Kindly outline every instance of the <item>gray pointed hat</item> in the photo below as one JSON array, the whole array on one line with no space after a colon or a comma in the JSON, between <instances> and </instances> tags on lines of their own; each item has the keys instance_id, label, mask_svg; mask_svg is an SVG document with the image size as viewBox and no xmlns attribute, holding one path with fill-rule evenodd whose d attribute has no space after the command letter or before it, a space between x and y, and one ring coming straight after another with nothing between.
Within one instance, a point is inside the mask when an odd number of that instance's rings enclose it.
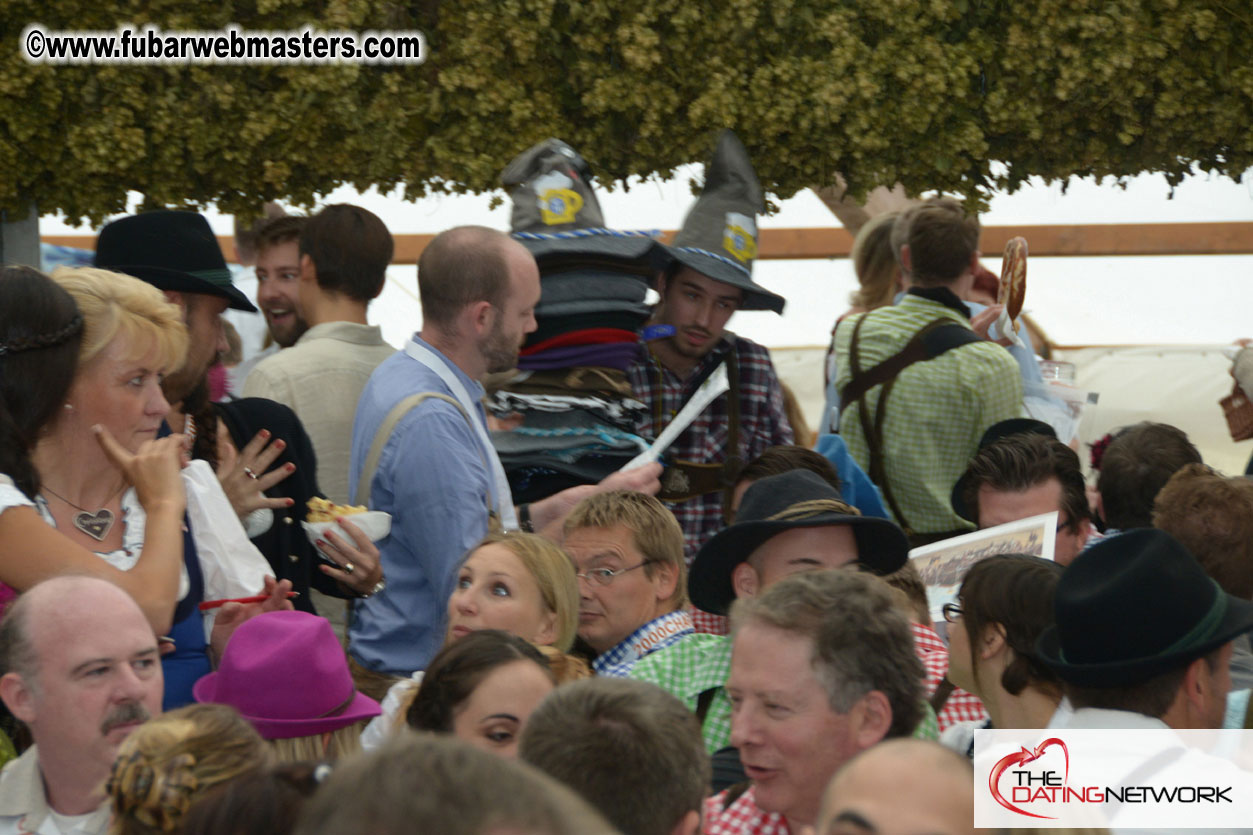
<instances>
[{"instance_id":1,"label":"gray pointed hat","mask_svg":"<svg viewBox=\"0 0 1253 835\"><path fill-rule=\"evenodd\" d=\"M670 260L664 247L656 240L653 232L605 229L603 215L591 183L592 172L586 160L565 142L551 137L533 146L512 160L501 173L501 180L512 200L511 229L513 234L535 257L543 273L547 267L564 263L573 266L610 262L644 273L657 272Z\"/></svg>"},{"instance_id":2,"label":"gray pointed hat","mask_svg":"<svg viewBox=\"0 0 1253 835\"><path fill-rule=\"evenodd\" d=\"M758 248L757 215L764 211L762 191L745 148L734 132L728 129L721 133L712 161L706 167L704 188L669 248L672 256L686 266L708 277L744 290L744 298L739 309L783 311L786 300L752 281L752 267Z\"/></svg>"}]
</instances>

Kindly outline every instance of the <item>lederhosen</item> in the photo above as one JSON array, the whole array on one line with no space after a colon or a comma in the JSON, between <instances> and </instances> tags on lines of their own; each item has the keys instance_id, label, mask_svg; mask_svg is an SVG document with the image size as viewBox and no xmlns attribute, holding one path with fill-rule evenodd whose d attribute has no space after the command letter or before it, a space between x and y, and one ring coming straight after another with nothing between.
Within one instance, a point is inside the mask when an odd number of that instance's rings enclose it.
<instances>
[{"instance_id":1,"label":"lederhosen","mask_svg":"<svg viewBox=\"0 0 1253 835\"><path fill-rule=\"evenodd\" d=\"M721 464L668 459L666 469L661 478L661 489L656 497L667 502L683 502L702 495L723 490L732 483L745 464L739 453L740 429L740 379L736 350L733 343L722 360L695 377L686 384L687 391L675 414L686 404L703 383L725 362L730 390L726 393L728 425L726 458ZM663 430L663 385L661 364L650 352L650 361L654 375L657 394L653 403L653 417L654 437Z\"/></svg>"},{"instance_id":2,"label":"lederhosen","mask_svg":"<svg viewBox=\"0 0 1253 835\"><path fill-rule=\"evenodd\" d=\"M899 352L865 371L861 370L859 344L860 330L869 313L858 318L850 342L849 352L851 379L840 392L841 410L855 404L869 453L868 477L878 486L896 519L909 537L913 546L957 535L966 531L945 532L941 534L915 534L894 495L886 474L883 431L887 402L899 374L914 363L927 361L962 345L982 341L969 327L945 318L934 319L917 332ZM882 388L872 416L864 395L880 384Z\"/></svg>"}]
</instances>

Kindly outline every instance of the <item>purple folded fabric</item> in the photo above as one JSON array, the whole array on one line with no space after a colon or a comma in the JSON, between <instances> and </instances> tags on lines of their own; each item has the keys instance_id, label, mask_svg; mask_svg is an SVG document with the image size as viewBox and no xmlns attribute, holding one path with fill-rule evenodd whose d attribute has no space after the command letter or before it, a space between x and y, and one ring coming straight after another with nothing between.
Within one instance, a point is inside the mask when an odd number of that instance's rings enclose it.
<instances>
[{"instance_id":1,"label":"purple folded fabric","mask_svg":"<svg viewBox=\"0 0 1253 835\"><path fill-rule=\"evenodd\" d=\"M569 368L580 366L600 366L626 371L638 355L640 348L639 343L616 343L556 348L530 355L519 357L518 366L519 370L545 370Z\"/></svg>"}]
</instances>

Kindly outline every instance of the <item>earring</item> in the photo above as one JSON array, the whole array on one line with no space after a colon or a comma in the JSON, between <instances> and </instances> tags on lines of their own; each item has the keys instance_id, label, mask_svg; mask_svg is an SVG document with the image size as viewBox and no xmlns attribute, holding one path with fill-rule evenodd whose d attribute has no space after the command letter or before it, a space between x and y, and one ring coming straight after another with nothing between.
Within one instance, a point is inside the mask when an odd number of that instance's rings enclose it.
<instances>
[{"instance_id":1,"label":"earring","mask_svg":"<svg viewBox=\"0 0 1253 835\"><path fill-rule=\"evenodd\" d=\"M66 402L64 405L64 409L70 411L74 411L74 407L70 402Z\"/></svg>"}]
</instances>

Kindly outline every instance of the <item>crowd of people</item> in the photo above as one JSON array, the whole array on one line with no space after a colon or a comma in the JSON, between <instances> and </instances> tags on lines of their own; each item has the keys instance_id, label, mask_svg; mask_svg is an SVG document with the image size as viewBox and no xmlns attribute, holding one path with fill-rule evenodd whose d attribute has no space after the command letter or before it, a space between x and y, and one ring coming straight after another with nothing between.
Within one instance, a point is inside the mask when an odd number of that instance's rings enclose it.
<instances>
[{"instance_id":1,"label":"crowd of people","mask_svg":"<svg viewBox=\"0 0 1253 835\"><path fill-rule=\"evenodd\" d=\"M395 249L384 223L362 207L332 204L309 218L271 217L250 236L259 284L256 305L236 288L208 222L195 212L155 211L119 218L100 230L94 267L0 270L0 758L0 833L581 833L749 835L973 831L974 731L984 728L1209 728L1253 726L1253 486L1210 470L1181 430L1155 422L1129 426L1102 444L1095 485L1086 484L1071 425L1044 393L1031 343L1006 346L980 263L978 221L953 199L933 198L862 228L852 256L863 286L831 334L826 408L812 449L764 347L727 330L737 309L782 311L785 300L752 280L763 196L743 144L725 131L707 168L705 186L672 244L605 225L583 157L556 139L526 151L505 170L516 228L456 227L433 238L417 263L422 327L397 351L367 319ZM935 613L910 549L1051 511L1058 513L1052 553L988 555L965 571L955 600ZM274 346L233 368L233 393L212 397L209 373L227 349L223 311L261 312ZM372 538L360 509L387 515L389 530ZM311 504L329 508L335 525L307 527Z\"/></svg>"}]
</instances>

